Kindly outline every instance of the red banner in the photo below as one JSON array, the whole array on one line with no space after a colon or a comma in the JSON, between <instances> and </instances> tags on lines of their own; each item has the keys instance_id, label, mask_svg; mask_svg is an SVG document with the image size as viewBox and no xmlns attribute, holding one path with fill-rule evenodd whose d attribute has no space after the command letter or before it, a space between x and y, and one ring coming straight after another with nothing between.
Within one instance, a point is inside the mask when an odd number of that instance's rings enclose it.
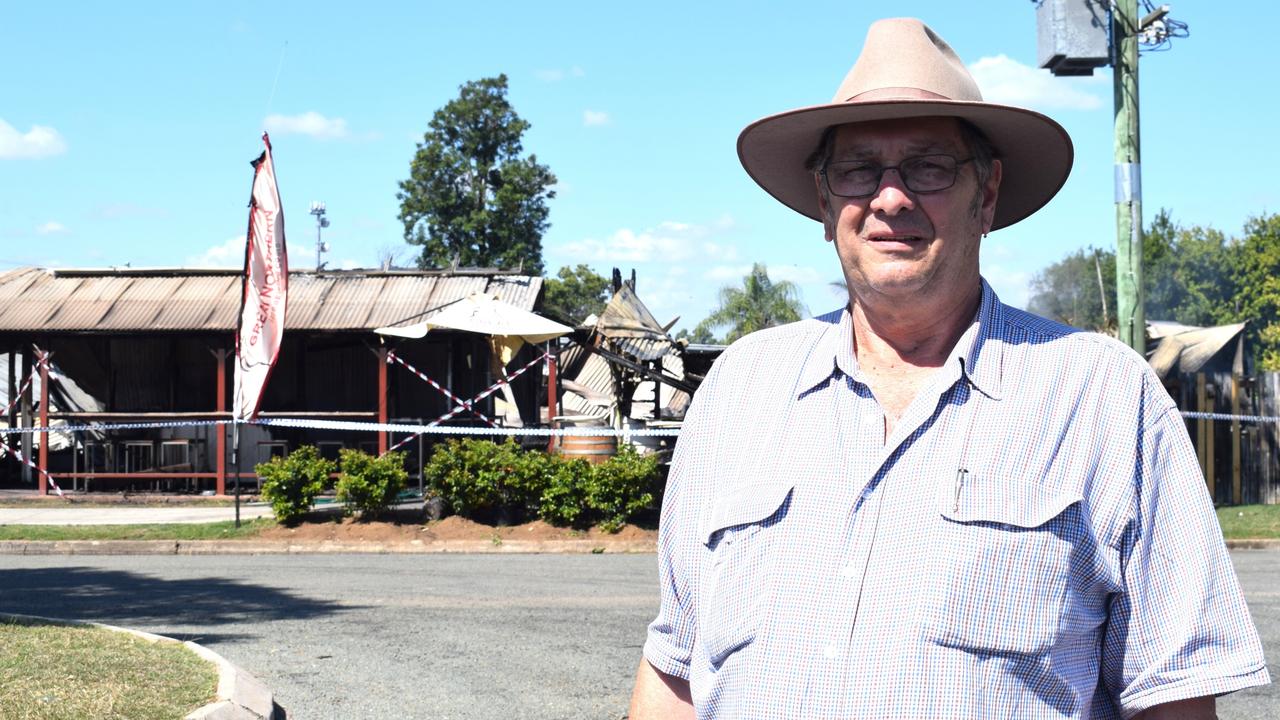
<instances>
[{"instance_id":1,"label":"red banner","mask_svg":"<svg viewBox=\"0 0 1280 720\"><path fill-rule=\"evenodd\" d=\"M234 377L234 415L237 420L250 420L256 415L267 380L278 356L283 336L287 296L288 270L283 213L281 207L268 136L264 132L263 139L266 149L252 164L255 170L251 199L243 284L242 306L237 334L237 362Z\"/></svg>"}]
</instances>

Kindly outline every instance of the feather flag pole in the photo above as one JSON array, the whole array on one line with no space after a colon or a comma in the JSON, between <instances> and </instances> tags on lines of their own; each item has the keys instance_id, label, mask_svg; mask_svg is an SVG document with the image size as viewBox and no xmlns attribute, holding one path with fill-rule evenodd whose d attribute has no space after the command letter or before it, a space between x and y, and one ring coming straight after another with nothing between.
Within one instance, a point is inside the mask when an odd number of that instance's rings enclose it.
<instances>
[{"instance_id":1,"label":"feather flag pole","mask_svg":"<svg viewBox=\"0 0 1280 720\"><path fill-rule=\"evenodd\" d=\"M269 136L263 132L265 150L252 163L254 169L242 286L242 300L237 329L233 405L233 466L235 470L236 522L239 527L239 476L238 450L240 425L256 416L267 381L278 357L283 338L288 287L288 268L284 221L276 179Z\"/></svg>"}]
</instances>

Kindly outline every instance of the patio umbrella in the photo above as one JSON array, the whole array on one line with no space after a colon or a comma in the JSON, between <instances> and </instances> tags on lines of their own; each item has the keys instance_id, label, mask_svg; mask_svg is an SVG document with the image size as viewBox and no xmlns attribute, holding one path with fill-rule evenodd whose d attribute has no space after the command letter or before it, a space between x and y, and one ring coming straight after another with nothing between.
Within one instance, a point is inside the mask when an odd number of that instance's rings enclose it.
<instances>
[{"instance_id":1,"label":"patio umbrella","mask_svg":"<svg viewBox=\"0 0 1280 720\"><path fill-rule=\"evenodd\" d=\"M439 328L466 331L497 337L516 338L535 344L570 333L572 328L501 301L495 296L484 293L473 293L468 296L445 307L427 319L407 326L394 326L378 328L374 331L380 334L409 338L420 339L431 329Z\"/></svg>"},{"instance_id":2,"label":"patio umbrella","mask_svg":"<svg viewBox=\"0 0 1280 720\"><path fill-rule=\"evenodd\" d=\"M499 410L509 425L522 425L516 406L515 399L503 373L503 369L525 342L537 344L572 332L572 328L501 301L496 296L477 292L444 307L431 317L409 326L376 328L375 333L415 339L423 338L430 329L450 329L487 335L491 348L491 371L498 377L505 406Z\"/></svg>"}]
</instances>

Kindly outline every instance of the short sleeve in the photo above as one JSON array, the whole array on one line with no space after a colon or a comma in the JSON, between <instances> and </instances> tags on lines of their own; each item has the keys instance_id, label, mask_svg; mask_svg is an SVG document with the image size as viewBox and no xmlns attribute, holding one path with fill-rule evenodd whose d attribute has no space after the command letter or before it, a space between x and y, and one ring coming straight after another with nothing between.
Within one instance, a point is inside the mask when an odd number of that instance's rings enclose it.
<instances>
[{"instance_id":1,"label":"short sleeve","mask_svg":"<svg viewBox=\"0 0 1280 720\"><path fill-rule=\"evenodd\" d=\"M1173 701L1225 693L1270 682L1261 643L1245 602L1185 426L1176 408L1164 402L1143 425L1136 456L1134 515L1120 544L1124 589L1112 598L1102 651L1101 676L1126 719L1149 707Z\"/></svg>"}]
</instances>

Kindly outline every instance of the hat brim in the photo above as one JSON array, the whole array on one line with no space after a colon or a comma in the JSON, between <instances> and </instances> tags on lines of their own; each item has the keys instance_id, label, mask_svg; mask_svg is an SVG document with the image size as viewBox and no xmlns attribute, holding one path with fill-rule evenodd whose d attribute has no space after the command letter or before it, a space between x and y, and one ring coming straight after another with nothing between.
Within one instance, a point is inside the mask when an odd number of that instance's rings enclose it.
<instances>
[{"instance_id":1,"label":"hat brim","mask_svg":"<svg viewBox=\"0 0 1280 720\"><path fill-rule=\"evenodd\" d=\"M1028 109L982 102L902 99L869 102L837 103L803 108L768 116L747 126L738 137L738 153L745 170L759 185L785 205L816 221L821 219L813 174L805 169L805 160L816 150L826 128L849 123L924 117L955 117L969 121L988 137L1002 163L1003 174L991 230L996 230L1018 222L1045 205L1065 184L1073 162L1074 147L1064 128L1046 116Z\"/></svg>"}]
</instances>

